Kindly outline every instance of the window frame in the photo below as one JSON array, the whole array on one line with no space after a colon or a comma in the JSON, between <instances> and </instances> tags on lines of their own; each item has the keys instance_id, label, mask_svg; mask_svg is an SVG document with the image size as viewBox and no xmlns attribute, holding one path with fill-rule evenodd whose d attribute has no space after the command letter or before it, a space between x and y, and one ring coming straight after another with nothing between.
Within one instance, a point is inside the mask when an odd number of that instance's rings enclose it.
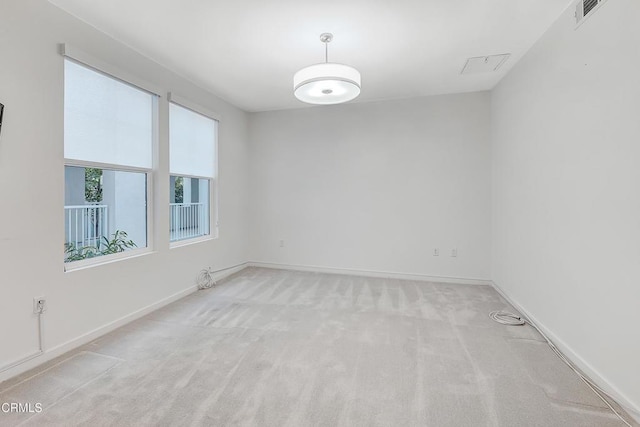
<instances>
[{"instance_id":1,"label":"window frame","mask_svg":"<svg viewBox=\"0 0 640 427\"><path fill-rule=\"evenodd\" d=\"M62 260L64 271L68 272L149 254L154 252L154 183L157 166L156 154L159 146L159 119L160 91L157 87L68 45L64 44L59 47L63 59L63 67L67 60L73 62L90 70L129 86L152 95L152 132L151 157L151 167L147 168L73 159L63 158L63 167L98 168L104 170L141 173L145 173L146 189L146 247L132 249L119 253L99 256L82 260L66 262ZM66 89L63 83L63 94ZM65 241L66 237L61 240Z\"/></svg>"},{"instance_id":2,"label":"window frame","mask_svg":"<svg viewBox=\"0 0 640 427\"><path fill-rule=\"evenodd\" d=\"M179 96L172 92L167 92L167 98L170 112L170 104L173 104L212 120L216 122L215 131L215 137L213 150L214 154L213 177L200 176L196 175L176 174L172 173L170 165L171 161L171 140L169 131L169 170L167 178L170 180L171 176L177 176L185 178L192 178L209 180L209 234L185 239L171 241L170 230L169 231L170 249L208 241L219 239L219 218L218 213L219 205L218 201L219 163L219 139L221 120L221 116L217 113ZM169 226L170 224L170 202L167 207L169 211ZM170 113L169 111L168 122L169 127L171 120Z\"/></svg>"}]
</instances>

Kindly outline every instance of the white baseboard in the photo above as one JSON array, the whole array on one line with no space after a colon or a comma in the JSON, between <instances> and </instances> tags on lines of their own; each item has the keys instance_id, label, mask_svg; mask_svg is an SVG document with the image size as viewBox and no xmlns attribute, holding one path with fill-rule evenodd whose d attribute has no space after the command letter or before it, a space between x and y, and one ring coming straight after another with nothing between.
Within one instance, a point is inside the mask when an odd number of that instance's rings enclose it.
<instances>
[{"instance_id":1,"label":"white baseboard","mask_svg":"<svg viewBox=\"0 0 640 427\"><path fill-rule=\"evenodd\" d=\"M313 272L333 274L352 275L370 277L398 279L421 281L475 285L487 285L491 287L492 283L490 279L463 278L458 277L438 276L432 276L419 274L379 271L325 267L321 266L301 265L284 264L265 262L251 261L248 266L276 269Z\"/></svg>"},{"instance_id":2,"label":"white baseboard","mask_svg":"<svg viewBox=\"0 0 640 427\"><path fill-rule=\"evenodd\" d=\"M608 393L636 422L640 423L640 410L639 406L632 402L626 395L621 392L608 380L561 339L520 304L515 301L510 297L492 280L491 284L496 291L521 314L542 331L548 338L562 353L568 359L587 377L595 384Z\"/></svg>"},{"instance_id":3,"label":"white baseboard","mask_svg":"<svg viewBox=\"0 0 640 427\"><path fill-rule=\"evenodd\" d=\"M227 268L214 271L212 277L216 282L224 279L250 266L250 262L245 262Z\"/></svg>"},{"instance_id":4,"label":"white baseboard","mask_svg":"<svg viewBox=\"0 0 640 427\"><path fill-rule=\"evenodd\" d=\"M47 362L69 351L73 350L133 321L197 291L198 287L194 285L185 289L104 325L79 336L66 342L45 350L43 353L9 369L0 373L0 383ZM217 281L221 280L247 267L248 263L245 262L234 266L219 270L214 272L213 278Z\"/></svg>"}]
</instances>

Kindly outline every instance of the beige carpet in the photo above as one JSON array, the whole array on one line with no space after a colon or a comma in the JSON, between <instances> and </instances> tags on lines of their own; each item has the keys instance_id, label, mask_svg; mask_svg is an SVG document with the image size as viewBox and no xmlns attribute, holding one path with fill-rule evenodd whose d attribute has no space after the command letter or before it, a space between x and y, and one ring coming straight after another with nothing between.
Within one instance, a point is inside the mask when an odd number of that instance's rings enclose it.
<instances>
[{"instance_id":1,"label":"beige carpet","mask_svg":"<svg viewBox=\"0 0 640 427\"><path fill-rule=\"evenodd\" d=\"M154 426L158 425L353 426L623 426L604 405L559 359L530 327L508 327L492 322L487 316L491 310L510 308L491 287L445 284L248 268L210 290L197 292L16 379L0 384L0 402L40 402L44 408L40 414L0 414L0 425L75 425Z\"/></svg>"}]
</instances>

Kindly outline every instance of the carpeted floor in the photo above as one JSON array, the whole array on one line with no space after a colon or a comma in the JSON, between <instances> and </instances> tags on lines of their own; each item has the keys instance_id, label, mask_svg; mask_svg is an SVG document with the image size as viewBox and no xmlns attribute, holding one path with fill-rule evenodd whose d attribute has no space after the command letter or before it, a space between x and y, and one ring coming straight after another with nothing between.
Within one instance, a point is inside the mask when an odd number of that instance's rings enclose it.
<instances>
[{"instance_id":1,"label":"carpeted floor","mask_svg":"<svg viewBox=\"0 0 640 427\"><path fill-rule=\"evenodd\" d=\"M0 425L92 425L143 426L188 425L224 426L231 425L281 426L623 426L604 405L552 352L530 326L510 327L492 322L487 316L491 310L510 308L491 287L447 284L248 268L210 290L197 292L20 377L0 385L0 402L40 402L44 410L38 414L0 414Z\"/></svg>"}]
</instances>

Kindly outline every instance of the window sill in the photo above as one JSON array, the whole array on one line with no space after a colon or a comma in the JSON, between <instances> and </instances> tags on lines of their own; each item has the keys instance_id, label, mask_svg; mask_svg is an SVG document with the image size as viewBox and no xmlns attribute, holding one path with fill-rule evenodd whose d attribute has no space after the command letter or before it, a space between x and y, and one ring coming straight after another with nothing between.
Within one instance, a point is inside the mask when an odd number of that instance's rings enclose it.
<instances>
[{"instance_id":1,"label":"window sill","mask_svg":"<svg viewBox=\"0 0 640 427\"><path fill-rule=\"evenodd\" d=\"M182 247L209 241L214 240L217 238L211 235L207 235L205 236L204 236L188 239L171 242L170 243L170 249L172 249Z\"/></svg>"},{"instance_id":2,"label":"window sill","mask_svg":"<svg viewBox=\"0 0 640 427\"><path fill-rule=\"evenodd\" d=\"M116 254L101 256L79 261L73 261L68 263L64 263L64 269L65 273L73 272L107 264L113 263L134 258L137 258L155 253L149 248L142 248Z\"/></svg>"}]
</instances>

